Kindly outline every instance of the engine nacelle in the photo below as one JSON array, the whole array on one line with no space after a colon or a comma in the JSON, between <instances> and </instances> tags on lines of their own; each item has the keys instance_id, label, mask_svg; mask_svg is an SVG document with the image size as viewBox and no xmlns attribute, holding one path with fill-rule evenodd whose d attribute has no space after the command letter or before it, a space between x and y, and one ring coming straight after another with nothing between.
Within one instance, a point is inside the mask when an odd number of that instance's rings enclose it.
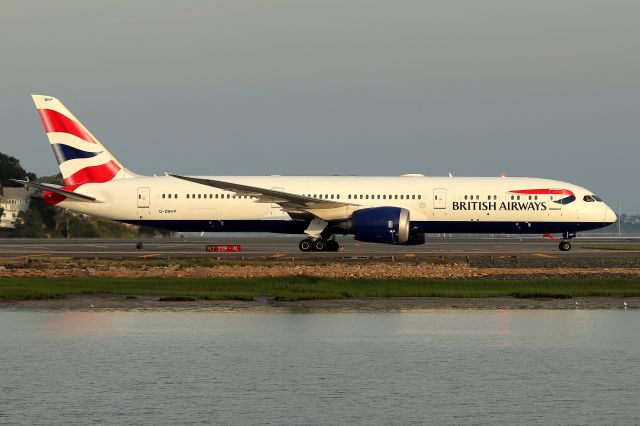
<instances>
[{"instance_id":1,"label":"engine nacelle","mask_svg":"<svg viewBox=\"0 0 640 426\"><path fill-rule=\"evenodd\" d=\"M410 222L409 210L397 207L377 207L365 209L355 211L352 215L350 231L354 234L356 240L367 242L383 243L390 244L405 244L409 240Z\"/></svg>"}]
</instances>

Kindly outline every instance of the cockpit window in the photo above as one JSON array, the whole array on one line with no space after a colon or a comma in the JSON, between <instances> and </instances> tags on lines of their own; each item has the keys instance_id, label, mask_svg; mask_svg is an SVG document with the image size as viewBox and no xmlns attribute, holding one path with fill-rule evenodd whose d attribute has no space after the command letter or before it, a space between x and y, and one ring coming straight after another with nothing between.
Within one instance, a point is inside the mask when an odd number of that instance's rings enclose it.
<instances>
[{"instance_id":1,"label":"cockpit window","mask_svg":"<svg viewBox=\"0 0 640 426\"><path fill-rule=\"evenodd\" d=\"M582 199L586 202L602 202L603 200L599 197L595 195L585 195Z\"/></svg>"}]
</instances>

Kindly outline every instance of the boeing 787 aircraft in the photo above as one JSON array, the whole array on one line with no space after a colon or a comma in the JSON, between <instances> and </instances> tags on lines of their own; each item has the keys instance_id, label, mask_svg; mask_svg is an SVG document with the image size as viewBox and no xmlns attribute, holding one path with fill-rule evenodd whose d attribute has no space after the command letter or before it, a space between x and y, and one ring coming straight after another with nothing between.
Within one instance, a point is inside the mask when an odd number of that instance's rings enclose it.
<instances>
[{"instance_id":1,"label":"boeing 787 aircraft","mask_svg":"<svg viewBox=\"0 0 640 426\"><path fill-rule=\"evenodd\" d=\"M41 190L46 203L86 214L131 224L149 226L176 231L219 232L266 232L307 235L298 243L301 251L337 251L340 247L334 235L353 234L356 240L385 244L414 245L426 243L424 233L562 234L559 249L567 252L571 247L569 240L578 232L604 227L616 221L616 215L600 198L587 189L561 181L533 178L507 177L428 177L414 173L397 177L306 176L185 176L174 174L155 177L141 176L126 169L58 99L48 96L32 95L64 180L64 186L23 181L17 182Z\"/></svg>"}]
</instances>

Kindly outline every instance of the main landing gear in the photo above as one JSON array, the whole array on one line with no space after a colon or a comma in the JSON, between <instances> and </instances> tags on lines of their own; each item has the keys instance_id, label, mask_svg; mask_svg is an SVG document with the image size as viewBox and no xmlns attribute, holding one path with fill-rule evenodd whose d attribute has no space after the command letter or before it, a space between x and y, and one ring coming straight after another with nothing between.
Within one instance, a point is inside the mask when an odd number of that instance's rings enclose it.
<instances>
[{"instance_id":1,"label":"main landing gear","mask_svg":"<svg viewBox=\"0 0 640 426\"><path fill-rule=\"evenodd\" d=\"M307 238L299 242L299 249L304 252L316 251L319 252L325 251L336 252L339 250L340 246L338 242L332 239L326 240L328 239L318 238L314 239L310 238Z\"/></svg>"}]
</instances>

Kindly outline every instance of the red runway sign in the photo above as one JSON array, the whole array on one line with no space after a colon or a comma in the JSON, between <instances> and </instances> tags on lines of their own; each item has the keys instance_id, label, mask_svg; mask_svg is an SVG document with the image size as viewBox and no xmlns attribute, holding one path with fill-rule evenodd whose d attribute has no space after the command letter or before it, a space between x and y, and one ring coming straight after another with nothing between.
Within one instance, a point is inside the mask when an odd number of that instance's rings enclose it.
<instances>
[{"instance_id":1,"label":"red runway sign","mask_svg":"<svg viewBox=\"0 0 640 426\"><path fill-rule=\"evenodd\" d=\"M206 251L209 252L242 252L241 245L207 245L206 247Z\"/></svg>"}]
</instances>

